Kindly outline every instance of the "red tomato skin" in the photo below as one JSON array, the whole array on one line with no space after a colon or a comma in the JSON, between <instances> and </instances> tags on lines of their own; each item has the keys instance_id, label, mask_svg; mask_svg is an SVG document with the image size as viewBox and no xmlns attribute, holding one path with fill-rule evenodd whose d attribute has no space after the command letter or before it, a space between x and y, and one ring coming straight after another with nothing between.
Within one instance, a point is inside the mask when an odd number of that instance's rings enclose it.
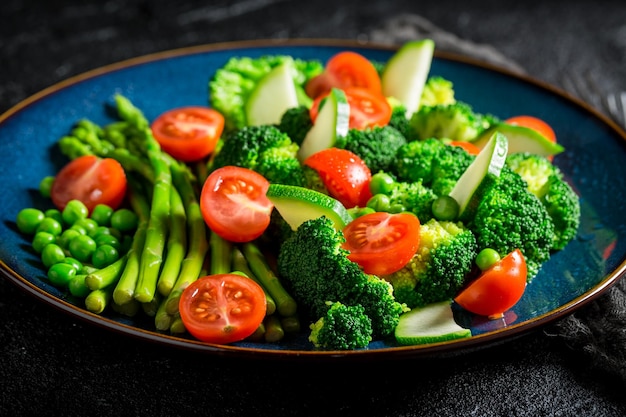
<instances>
[{"instance_id":1,"label":"red tomato skin","mask_svg":"<svg viewBox=\"0 0 626 417\"><path fill-rule=\"evenodd\" d=\"M343 231L346 240L343 247L350 252L347 258L360 265L365 273L381 276L391 274L399 270L409 262L418 250L420 239L420 221L415 215L408 213L400 213L394 214L383 212L375 212L358 217L346 226Z\"/></svg>"},{"instance_id":2,"label":"red tomato skin","mask_svg":"<svg viewBox=\"0 0 626 417\"><path fill-rule=\"evenodd\" d=\"M127 181L125 171L119 162L111 158L100 158L94 155L84 155L73 160L66 164L56 175L51 188L50 195L53 203L61 212L70 200L76 199L82 201L91 213L94 207L99 204L105 204L115 209L121 205L125 197L127 188Z\"/></svg>"},{"instance_id":3,"label":"red tomato skin","mask_svg":"<svg viewBox=\"0 0 626 417\"><path fill-rule=\"evenodd\" d=\"M170 110L163 113L155 119L151 126L152 131L155 138L163 150L175 158L185 162L193 162L203 159L213 151L224 128L224 118L222 114L212 108L197 106L189 106Z\"/></svg>"},{"instance_id":4,"label":"red tomato skin","mask_svg":"<svg viewBox=\"0 0 626 417\"><path fill-rule=\"evenodd\" d=\"M363 129L378 126L380 127L388 125L391 118L392 112L391 106L387 100L382 94L378 94L366 89L357 87L343 88L350 107L349 122L349 128L356 129ZM327 93L317 97L314 101L309 111L312 122L316 120L321 102L328 94Z\"/></svg>"},{"instance_id":5,"label":"red tomato skin","mask_svg":"<svg viewBox=\"0 0 626 417\"><path fill-rule=\"evenodd\" d=\"M535 130L551 141L556 142L557 140L555 132L550 125L541 119L533 116L525 115L520 115L518 116L514 116L505 120L505 123L515 125L526 127Z\"/></svg>"},{"instance_id":6,"label":"red tomato skin","mask_svg":"<svg viewBox=\"0 0 626 417\"><path fill-rule=\"evenodd\" d=\"M382 94L382 87L380 77L372 62L360 54L352 51L343 51L336 54L329 59L326 65L324 72L310 80L305 87L306 94L315 99L321 95L326 94L334 87L342 89L350 87L359 87L368 89L377 94Z\"/></svg>"},{"instance_id":7,"label":"red tomato skin","mask_svg":"<svg viewBox=\"0 0 626 417\"><path fill-rule=\"evenodd\" d=\"M184 289L179 302L179 312L184 325L191 335L205 343L226 344L242 340L249 336L256 330L263 320L266 314L266 301L262 287L251 279L240 275L232 274L216 274L199 278ZM241 311L237 312L238 307Z\"/></svg>"},{"instance_id":8,"label":"red tomato skin","mask_svg":"<svg viewBox=\"0 0 626 417\"><path fill-rule=\"evenodd\" d=\"M470 142L462 141L453 141L449 143L451 144L449 145L461 147L469 153L469 154L473 155L477 155L480 153L480 149L477 146Z\"/></svg>"},{"instance_id":9,"label":"red tomato skin","mask_svg":"<svg viewBox=\"0 0 626 417\"><path fill-rule=\"evenodd\" d=\"M527 268L524 256L519 249L516 249L491 267L482 272L480 276L473 281L455 297L454 301L466 310L476 314L493 318L498 318L517 303L525 291L527 280Z\"/></svg>"},{"instance_id":10,"label":"red tomato skin","mask_svg":"<svg viewBox=\"0 0 626 417\"><path fill-rule=\"evenodd\" d=\"M319 151L307 158L304 162L304 164L316 170L320 176L330 195L338 200L347 208L352 208L357 206L364 207L372 196L369 185L371 181L371 172L363 160L351 151L332 147Z\"/></svg>"},{"instance_id":11,"label":"red tomato skin","mask_svg":"<svg viewBox=\"0 0 626 417\"><path fill-rule=\"evenodd\" d=\"M263 176L249 169L235 166L226 166L213 171L207 178L201 190L200 207L205 222L210 229L225 239L234 242L248 242L261 236L270 223L270 216L274 206L266 196L269 183Z\"/></svg>"}]
</instances>

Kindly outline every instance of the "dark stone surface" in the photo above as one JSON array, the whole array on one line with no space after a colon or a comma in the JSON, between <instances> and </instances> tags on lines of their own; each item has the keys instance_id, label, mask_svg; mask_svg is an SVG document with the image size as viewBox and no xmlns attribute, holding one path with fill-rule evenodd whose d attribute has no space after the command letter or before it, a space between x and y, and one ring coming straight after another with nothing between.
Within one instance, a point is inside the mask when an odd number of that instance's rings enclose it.
<instances>
[{"instance_id":1,"label":"dark stone surface","mask_svg":"<svg viewBox=\"0 0 626 417\"><path fill-rule=\"evenodd\" d=\"M508 343L450 358L366 364L265 362L210 356L178 350L112 333L81 322L32 299L2 277L0 291L0 415L76 416L93 415L204 415L219 416L276 415L460 416L626 416L624 366L624 345L603 353L616 356L616 367L611 369L576 343L556 336L560 328L553 325ZM309 2L248 0L232 2L112 0L101 2L94 0L72 1L4 0L0 6L0 114L39 90L84 71L143 54L199 44L237 40L273 38L299 38L386 39L379 30L388 28L387 21L406 13L422 16L438 27L462 39L491 46L538 79L565 87L564 73L591 74L603 90L626 89L626 8L621 1L542 1L506 2L481 0L461 7L457 1L381 1ZM597 313L599 302L577 313L582 317Z\"/></svg>"}]
</instances>

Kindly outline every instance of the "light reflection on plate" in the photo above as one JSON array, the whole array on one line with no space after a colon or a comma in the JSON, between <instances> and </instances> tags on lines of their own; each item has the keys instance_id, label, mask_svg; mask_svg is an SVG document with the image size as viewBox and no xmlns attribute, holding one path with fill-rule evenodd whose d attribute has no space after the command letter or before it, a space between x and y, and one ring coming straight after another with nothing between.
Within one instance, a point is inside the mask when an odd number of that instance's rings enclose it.
<instances>
[{"instance_id":1,"label":"light reflection on plate","mask_svg":"<svg viewBox=\"0 0 626 417\"><path fill-rule=\"evenodd\" d=\"M0 180L4 186L0 198L1 227L0 256L2 270L8 279L38 299L92 324L158 343L217 354L228 354L252 357L269 356L297 358L306 357L385 358L462 352L466 350L508 340L563 316L594 299L615 283L626 268L626 219L618 209L626 205L626 134L597 112L546 84L465 58L437 52L430 75L441 75L453 82L457 99L469 103L476 111L504 118L518 114L532 114L549 122L566 150L555 158L555 162L581 197L582 218L579 236L562 251L555 254L529 286L521 301L500 320L488 320L457 311L458 322L471 328L474 337L438 344L398 348L392 340L373 342L368 349L345 352L312 352L306 332L277 343L239 343L229 346L204 344L185 337L157 332L149 317L127 318L108 312L99 316L84 310L80 302L49 284L37 257L30 249L30 243L17 232L14 221L18 210L28 206L44 207L47 203L37 193L38 182L46 175L53 175L65 161L53 145L79 118L88 118L101 125L112 121L105 107L115 93L124 94L151 119L168 109L185 105L206 105L208 101L208 81L212 74L232 56L259 56L269 54L286 54L305 59L325 60L336 52L347 49L356 50L373 60L386 61L394 51L391 47L330 40L293 40L289 41L254 41L201 46L142 57L92 71L51 87L17 105L0 117Z\"/></svg>"}]
</instances>

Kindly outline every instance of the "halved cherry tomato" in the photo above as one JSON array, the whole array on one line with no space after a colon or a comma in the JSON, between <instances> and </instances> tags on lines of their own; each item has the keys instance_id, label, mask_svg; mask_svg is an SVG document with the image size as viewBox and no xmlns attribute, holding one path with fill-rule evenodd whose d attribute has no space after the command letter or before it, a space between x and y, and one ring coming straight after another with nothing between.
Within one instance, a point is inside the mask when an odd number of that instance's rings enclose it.
<instances>
[{"instance_id":1,"label":"halved cherry tomato","mask_svg":"<svg viewBox=\"0 0 626 417\"><path fill-rule=\"evenodd\" d=\"M187 162L197 161L209 155L214 149L224 127L224 116L214 109L198 106L190 106L169 110L157 117L152 124L151 128L155 138L163 150L175 158Z\"/></svg>"},{"instance_id":2,"label":"halved cherry tomato","mask_svg":"<svg viewBox=\"0 0 626 417\"><path fill-rule=\"evenodd\" d=\"M309 97L314 98L328 93L333 86L342 89L350 87L359 87L368 89L378 94L382 94L381 80L377 71L372 62L360 54L352 51L343 51L330 58L327 63L323 73L311 79L304 88Z\"/></svg>"},{"instance_id":3,"label":"halved cherry tomato","mask_svg":"<svg viewBox=\"0 0 626 417\"><path fill-rule=\"evenodd\" d=\"M110 158L102 158L92 155L85 155L72 160L57 173L51 187L50 196L53 203L59 210L63 210L68 202L75 199L82 201L91 212L96 205L104 204L116 210L121 204L125 196L127 188L127 180L124 169L118 161Z\"/></svg>"},{"instance_id":4,"label":"halved cherry tomato","mask_svg":"<svg viewBox=\"0 0 626 417\"><path fill-rule=\"evenodd\" d=\"M357 206L364 207L372 195L369 186L371 179L371 172L369 168L362 159L352 152L347 150L332 147L317 152L307 158L304 162L305 165L314 169L320 176L322 181L328 190L330 195L338 200L347 208L351 208Z\"/></svg>"},{"instance_id":5,"label":"halved cherry tomato","mask_svg":"<svg viewBox=\"0 0 626 417\"><path fill-rule=\"evenodd\" d=\"M392 112L391 106L383 95L364 88L355 87L343 88L350 107L349 124L349 128L360 129L376 126L384 126L388 124L390 120ZM318 116L320 103L328 94L328 93L315 99L310 110L310 116L313 123Z\"/></svg>"},{"instance_id":6,"label":"halved cherry tomato","mask_svg":"<svg viewBox=\"0 0 626 417\"><path fill-rule=\"evenodd\" d=\"M235 166L226 166L213 171L206 180L201 191L200 206L204 220L210 229L225 239L235 242L247 242L255 239L263 233L269 224L273 205L266 195L269 183L263 176L249 169Z\"/></svg>"},{"instance_id":7,"label":"halved cherry tomato","mask_svg":"<svg viewBox=\"0 0 626 417\"><path fill-rule=\"evenodd\" d=\"M416 215L409 213L399 213L393 214L385 212L376 212L363 215L350 222L343 230L346 241L343 246L351 253L347 256L350 260L359 264L367 274L384 275L393 273L399 270L407 264L415 254L419 246L421 225Z\"/></svg>"},{"instance_id":8,"label":"halved cherry tomato","mask_svg":"<svg viewBox=\"0 0 626 417\"><path fill-rule=\"evenodd\" d=\"M526 127L535 130L544 136L552 142L556 142L556 135L554 131L550 125L544 121L536 117L527 115L519 115L506 119L504 123Z\"/></svg>"},{"instance_id":9,"label":"halved cherry tomato","mask_svg":"<svg viewBox=\"0 0 626 417\"><path fill-rule=\"evenodd\" d=\"M489 268L483 271L480 276L473 281L455 297L454 301L470 312L492 318L501 318L503 313L515 305L523 295L527 280L527 268L525 259L520 250L516 249Z\"/></svg>"},{"instance_id":10,"label":"halved cherry tomato","mask_svg":"<svg viewBox=\"0 0 626 417\"><path fill-rule=\"evenodd\" d=\"M457 146L462 148L466 150L469 154L473 155L477 155L481 151L480 150L477 146L470 142L464 141L451 141L449 144L453 146Z\"/></svg>"},{"instance_id":11,"label":"halved cherry tomato","mask_svg":"<svg viewBox=\"0 0 626 417\"><path fill-rule=\"evenodd\" d=\"M179 312L184 325L191 335L204 342L220 344L226 344L242 340L251 335L258 327L266 315L266 303L264 291L261 286L251 279L237 274L217 274L202 277L187 286L181 296L179 303Z\"/></svg>"}]
</instances>

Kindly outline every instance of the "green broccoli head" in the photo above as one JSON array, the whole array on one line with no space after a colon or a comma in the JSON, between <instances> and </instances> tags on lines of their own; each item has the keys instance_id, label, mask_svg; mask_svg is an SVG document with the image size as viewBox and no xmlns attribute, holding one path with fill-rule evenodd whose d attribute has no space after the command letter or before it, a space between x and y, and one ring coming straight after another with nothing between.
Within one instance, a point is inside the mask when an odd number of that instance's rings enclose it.
<instances>
[{"instance_id":1,"label":"green broccoli head","mask_svg":"<svg viewBox=\"0 0 626 417\"><path fill-rule=\"evenodd\" d=\"M301 106L291 108L286 111L282 116L278 126L278 129L287 134L294 143L301 145L307 133L313 125L310 115L308 106L301 105Z\"/></svg>"},{"instance_id":2,"label":"green broccoli head","mask_svg":"<svg viewBox=\"0 0 626 417\"><path fill-rule=\"evenodd\" d=\"M304 86L308 80L323 72L324 67L322 62L317 60L303 60L281 55L272 55L255 58L249 57L233 57L226 62L223 67L219 68L209 82L209 101L212 107L224 115L225 119L225 131L243 128L247 123L244 108L246 102L250 94L260 80L275 67L287 61L291 61L295 70L293 73L294 83L298 92L298 99L301 104L310 105L310 101L304 92Z\"/></svg>"},{"instance_id":3,"label":"green broccoli head","mask_svg":"<svg viewBox=\"0 0 626 417\"><path fill-rule=\"evenodd\" d=\"M539 199L527 189L526 183L520 176L505 165L498 179L489 190L487 190L478 204L474 217L468 220L468 226L474 233L477 239L479 251L486 248L495 249L501 256L505 256L515 249L520 249L526 258L529 282L538 273L542 264L549 259L555 238L555 229L554 224L546 208Z\"/></svg>"},{"instance_id":4,"label":"green broccoli head","mask_svg":"<svg viewBox=\"0 0 626 417\"><path fill-rule=\"evenodd\" d=\"M507 156L506 163L511 169L522 177L527 184L527 188L534 194L538 196L541 190L549 177L555 174L560 175L560 170L546 157L526 152L520 152L511 154Z\"/></svg>"},{"instance_id":5,"label":"green broccoli head","mask_svg":"<svg viewBox=\"0 0 626 417\"><path fill-rule=\"evenodd\" d=\"M271 125L245 127L231 132L223 139L219 149L215 151L210 163L210 171L225 166L232 165L251 169L263 175L271 182L301 186L305 184L305 178L302 166L297 158L298 145L292 142L290 138L276 127Z\"/></svg>"},{"instance_id":6,"label":"green broccoli head","mask_svg":"<svg viewBox=\"0 0 626 417\"><path fill-rule=\"evenodd\" d=\"M399 212L403 211L410 212L416 215L421 222L425 222L429 220L433 217L432 210L432 205L437 196L432 189L422 184L421 180L414 182L395 182L392 187L391 191L388 196L389 200L390 212Z\"/></svg>"},{"instance_id":7,"label":"green broccoli head","mask_svg":"<svg viewBox=\"0 0 626 417\"><path fill-rule=\"evenodd\" d=\"M474 269L474 262L478 249L476 239L470 230L460 223L432 219L420 226L420 244L418 250L411 260L401 270L383 277L393 286L395 299L411 308L453 298L466 282Z\"/></svg>"},{"instance_id":8,"label":"green broccoli head","mask_svg":"<svg viewBox=\"0 0 626 417\"><path fill-rule=\"evenodd\" d=\"M342 232L335 228L332 221L323 216L308 220L301 224L291 237L281 244L277 260L277 271L286 288L303 309L303 313L316 320L325 315L328 309L327 301L339 302L347 306L362 306L365 313L371 321L373 338L384 337L390 335L404 307L395 300L388 283L377 277L365 274L358 265L347 258L348 251L342 248L345 238Z\"/></svg>"},{"instance_id":9,"label":"green broccoli head","mask_svg":"<svg viewBox=\"0 0 626 417\"><path fill-rule=\"evenodd\" d=\"M412 131L410 125L410 120L407 116L406 107L399 102L397 102L390 100L392 107L392 111L388 126L392 127L398 130L407 140L407 141L417 139L413 137Z\"/></svg>"},{"instance_id":10,"label":"green broccoli head","mask_svg":"<svg viewBox=\"0 0 626 417\"><path fill-rule=\"evenodd\" d=\"M365 313L365 309L359 305L347 306L338 302L328 302L329 308L326 314L310 326L311 331L309 339L317 349L326 350L352 350L366 347L372 339L372 327L370 318Z\"/></svg>"},{"instance_id":11,"label":"green broccoli head","mask_svg":"<svg viewBox=\"0 0 626 417\"><path fill-rule=\"evenodd\" d=\"M436 158L432 162L431 173L433 181L429 184L434 193L439 196L447 196L456 184L458 180L475 159L475 156L470 154L461 147L450 145L445 145L438 153Z\"/></svg>"},{"instance_id":12,"label":"green broccoli head","mask_svg":"<svg viewBox=\"0 0 626 417\"><path fill-rule=\"evenodd\" d=\"M428 139L410 141L397 149L394 162L391 166L391 170L399 181L415 182L420 181L428 185L433 179L432 166L433 162L437 157L439 152L446 146L441 140L434 138L426 138Z\"/></svg>"},{"instance_id":13,"label":"green broccoli head","mask_svg":"<svg viewBox=\"0 0 626 417\"><path fill-rule=\"evenodd\" d=\"M312 168L307 165L303 165L303 170L305 181L305 186L310 189L320 192L324 194L329 195L329 191L321 177L318 171Z\"/></svg>"},{"instance_id":14,"label":"green broccoli head","mask_svg":"<svg viewBox=\"0 0 626 417\"><path fill-rule=\"evenodd\" d=\"M448 139L454 141L471 141L490 125L488 120L482 115L473 111L472 107L466 103L458 101L451 104L439 104L431 106L423 106L411 116L410 123L412 135L419 139L425 139L433 137L440 139Z\"/></svg>"},{"instance_id":15,"label":"green broccoli head","mask_svg":"<svg viewBox=\"0 0 626 417\"><path fill-rule=\"evenodd\" d=\"M548 213L554 224L554 238L552 248L554 250L561 250L576 236L580 222L581 209L579 197L570 185L559 175L554 174L548 177L547 181L539 192L540 200L546 208Z\"/></svg>"},{"instance_id":16,"label":"green broccoli head","mask_svg":"<svg viewBox=\"0 0 626 417\"><path fill-rule=\"evenodd\" d=\"M435 75L428 78L428 79L424 87L420 101L420 106L450 105L456 102L455 95L452 82L440 76Z\"/></svg>"},{"instance_id":17,"label":"green broccoli head","mask_svg":"<svg viewBox=\"0 0 626 417\"><path fill-rule=\"evenodd\" d=\"M387 171L394 162L396 153L399 148L407 143L406 138L395 128L387 125L382 127L378 126L364 129L349 129L347 134L338 138L335 144L336 147L349 150L361 158L369 168L372 173L383 171Z\"/></svg>"}]
</instances>

